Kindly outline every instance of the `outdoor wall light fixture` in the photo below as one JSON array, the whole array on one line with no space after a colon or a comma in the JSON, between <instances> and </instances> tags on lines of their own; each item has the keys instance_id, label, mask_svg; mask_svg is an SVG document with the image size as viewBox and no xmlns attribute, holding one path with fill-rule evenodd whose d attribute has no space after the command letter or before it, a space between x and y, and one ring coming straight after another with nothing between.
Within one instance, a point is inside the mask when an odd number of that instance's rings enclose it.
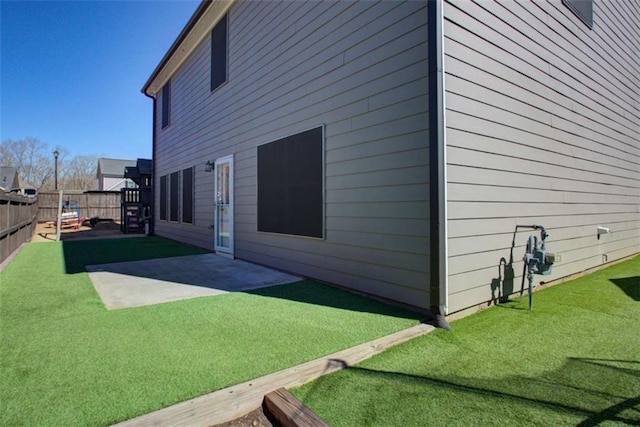
<instances>
[{"instance_id":1,"label":"outdoor wall light fixture","mask_svg":"<svg viewBox=\"0 0 640 427\"><path fill-rule=\"evenodd\" d=\"M214 164L211 160L208 160L205 164L205 172L212 172Z\"/></svg>"},{"instance_id":2,"label":"outdoor wall light fixture","mask_svg":"<svg viewBox=\"0 0 640 427\"><path fill-rule=\"evenodd\" d=\"M599 226L597 226L597 238L599 241L602 234L607 234L611 233L610 228Z\"/></svg>"}]
</instances>

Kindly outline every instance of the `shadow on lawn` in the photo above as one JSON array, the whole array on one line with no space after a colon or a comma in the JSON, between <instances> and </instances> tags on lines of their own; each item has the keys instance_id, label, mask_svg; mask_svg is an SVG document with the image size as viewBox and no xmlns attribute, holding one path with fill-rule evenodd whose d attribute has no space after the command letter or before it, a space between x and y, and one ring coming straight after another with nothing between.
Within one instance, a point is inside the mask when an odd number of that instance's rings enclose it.
<instances>
[{"instance_id":1,"label":"shadow on lawn","mask_svg":"<svg viewBox=\"0 0 640 427\"><path fill-rule=\"evenodd\" d=\"M211 253L210 251L183 244L159 237L141 237L137 238L89 240L81 241L62 241L65 270L67 274L86 273L85 266L162 258Z\"/></svg>"},{"instance_id":2,"label":"shadow on lawn","mask_svg":"<svg viewBox=\"0 0 640 427\"><path fill-rule=\"evenodd\" d=\"M247 293L264 297L283 299L316 305L319 305L351 311L367 312L389 316L418 320L424 318L424 314L422 314L395 306L390 305L374 299L355 294L351 292L334 287L308 280L306 281L286 284L248 291Z\"/></svg>"},{"instance_id":3,"label":"shadow on lawn","mask_svg":"<svg viewBox=\"0 0 640 427\"><path fill-rule=\"evenodd\" d=\"M620 278L612 279L608 279L626 293L629 297L636 301L640 301L640 276L636 276L632 277Z\"/></svg>"},{"instance_id":4,"label":"shadow on lawn","mask_svg":"<svg viewBox=\"0 0 640 427\"><path fill-rule=\"evenodd\" d=\"M67 274L84 273L88 265L99 265L104 271L144 278L157 279L173 283L231 291L239 291L258 296L281 299L353 311L366 312L408 319L421 319L425 315L391 305L337 288L311 281L300 281L274 286L276 279L263 278L258 270L254 271L252 267L263 268L253 264L238 260L219 259L226 262L218 266L216 262L203 260L186 261L177 268L171 268L168 273L158 264L170 265L162 261L163 258L203 254L211 254L211 252L158 237L143 237L134 239L123 239L63 242L64 261ZM268 286L259 289L243 288L243 283L251 283L262 280ZM117 263L150 259L149 263L123 267ZM232 272L229 262L233 262L237 268L237 273ZM111 268L102 264L114 264Z\"/></svg>"},{"instance_id":5,"label":"shadow on lawn","mask_svg":"<svg viewBox=\"0 0 640 427\"><path fill-rule=\"evenodd\" d=\"M539 378L519 377L511 377L497 380L473 378L424 376L400 372L392 372L355 366L347 366L343 360L333 360L329 363L343 366L351 384L358 381L358 376L365 376L381 382L375 384L381 389L393 390L385 398L389 400L397 398L392 394L396 392L404 399L410 398L412 394L423 396L438 396L438 389L443 389L473 398L480 397L487 400L487 408L503 407L506 411L507 400L511 404L530 406L562 413L568 413L585 418L577 425L582 426L595 426L606 421L618 422L633 425L640 425L640 361L578 358L570 358L560 369L546 373ZM334 384L329 377L320 378L306 394L305 399L330 400ZM451 394L447 393L447 399L451 399Z\"/></svg>"}]
</instances>

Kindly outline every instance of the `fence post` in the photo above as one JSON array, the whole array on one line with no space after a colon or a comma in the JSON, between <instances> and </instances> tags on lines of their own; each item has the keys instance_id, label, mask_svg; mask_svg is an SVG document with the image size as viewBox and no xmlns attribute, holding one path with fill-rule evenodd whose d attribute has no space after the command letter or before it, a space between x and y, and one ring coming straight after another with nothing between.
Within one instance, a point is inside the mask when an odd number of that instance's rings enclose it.
<instances>
[{"instance_id":1,"label":"fence post","mask_svg":"<svg viewBox=\"0 0 640 427\"><path fill-rule=\"evenodd\" d=\"M59 193L58 212L57 216L56 233L56 241L60 241L61 227L61 216L62 212L63 196L63 190L60 190Z\"/></svg>"}]
</instances>

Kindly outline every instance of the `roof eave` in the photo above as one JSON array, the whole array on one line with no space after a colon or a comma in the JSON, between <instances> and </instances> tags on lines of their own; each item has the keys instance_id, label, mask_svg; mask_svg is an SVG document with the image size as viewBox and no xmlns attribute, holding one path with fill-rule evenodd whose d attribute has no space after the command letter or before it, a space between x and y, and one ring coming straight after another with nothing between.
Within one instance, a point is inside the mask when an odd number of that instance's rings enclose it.
<instances>
[{"instance_id":1,"label":"roof eave","mask_svg":"<svg viewBox=\"0 0 640 427\"><path fill-rule=\"evenodd\" d=\"M217 22L227 11L235 0L202 0L200 4L186 25L153 72L141 90L144 94L150 97L154 97L174 73L204 38Z\"/></svg>"}]
</instances>

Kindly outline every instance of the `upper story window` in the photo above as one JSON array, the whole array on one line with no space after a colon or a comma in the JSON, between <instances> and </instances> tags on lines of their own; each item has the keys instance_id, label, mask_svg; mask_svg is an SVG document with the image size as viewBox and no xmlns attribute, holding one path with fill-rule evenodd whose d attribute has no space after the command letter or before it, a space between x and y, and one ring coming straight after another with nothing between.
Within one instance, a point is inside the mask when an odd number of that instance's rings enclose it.
<instances>
[{"instance_id":1,"label":"upper story window","mask_svg":"<svg viewBox=\"0 0 640 427\"><path fill-rule=\"evenodd\" d=\"M213 91L227 81L227 16L226 14L214 27L211 34L211 91Z\"/></svg>"},{"instance_id":2,"label":"upper story window","mask_svg":"<svg viewBox=\"0 0 640 427\"><path fill-rule=\"evenodd\" d=\"M169 79L162 89L162 129L166 128L169 124L170 120L170 108L171 86L171 82Z\"/></svg>"},{"instance_id":3,"label":"upper story window","mask_svg":"<svg viewBox=\"0 0 640 427\"><path fill-rule=\"evenodd\" d=\"M593 0L562 0L562 3L566 6L583 22L591 29L593 28Z\"/></svg>"}]
</instances>

